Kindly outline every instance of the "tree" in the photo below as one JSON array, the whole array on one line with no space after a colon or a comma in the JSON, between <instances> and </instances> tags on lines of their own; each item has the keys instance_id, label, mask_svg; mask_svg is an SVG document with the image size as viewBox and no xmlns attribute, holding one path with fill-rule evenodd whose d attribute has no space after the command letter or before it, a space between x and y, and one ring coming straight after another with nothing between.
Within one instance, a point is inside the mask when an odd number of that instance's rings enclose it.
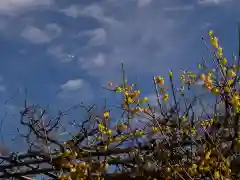
<instances>
[{"instance_id":1,"label":"tree","mask_svg":"<svg viewBox=\"0 0 240 180\"><path fill-rule=\"evenodd\" d=\"M153 80L158 106L151 106L148 102L148 97L141 97L141 91L137 89L135 84L128 84L125 75L124 66L122 65L123 84L114 86L111 81L107 90L117 93L122 94L123 101L120 107L115 106L122 111L121 120L114 119L110 109L106 107L100 112L95 105L87 106L80 104L63 112L52 118L46 119L47 110L37 106L26 106L21 113L20 123L27 128L27 134L23 135L29 146L28 151L20 154L16 153L6 156L0 156L2 163L0 167L0 178L28 179L30 175L43 175L53 179L70 179L74 180L97 179L115 180L132 179L238 179L240 162L237 156L240 147L239 126L240 105L239 84L240 54L231 62L223 55L223 51L214 32L209 31L210 44L209 53L215 68L210 68L204 59L199 65L199 73L183 71L180 76L182 83L178 89L173 80L173 72L169 71L170 86L165 85L165 78L161 76L154 76ZM71 110L78 107L84 108L87 117L79 122L71 122L71 128L63 131L68 134L63 140L60 136L62 126L61 119ZM205 93L215 98L214 105L211 109L212 113L205 109L205 104L199 95L186 95L195 87L200 88L201 83ZM203 38L206 48L208 43Z\"/></svg>"}]
</instances>

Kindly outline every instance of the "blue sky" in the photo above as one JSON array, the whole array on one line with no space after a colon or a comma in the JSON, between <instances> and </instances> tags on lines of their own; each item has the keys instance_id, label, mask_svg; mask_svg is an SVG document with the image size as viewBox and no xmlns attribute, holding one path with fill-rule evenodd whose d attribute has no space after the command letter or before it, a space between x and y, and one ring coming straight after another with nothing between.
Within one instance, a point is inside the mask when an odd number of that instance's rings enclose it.
<instances>
[{"instance_id":1,"label":"blue sky","mask_svg":"<svg viewBox=\"0 0 240 180\"><path fill-rule=\"evenodd\" d=\"M166 75L170 67L175 73L179 73L180 68L196 69L196 63L201 61L201 56L208 57L200 36L206 36L209 29L214 29L219 37L226 53L230 57L232 52L237 50L237 24L240 20L240 1L234 0L113 0L54 0L0 0L0 7L0 88L1 112L2 116L8 111L7 119L3 122L3 134L7 137L11 137L18 123L18 113L14 119L12 115L23 106L24 94L24 88L28 88L30 102L54 109L60 108L65 109L82 101L88 104L96 103L102 105L104 98L108 98L110 103L116 105L113 94L100 88L106 85L108 81L119 82L121 77L121 62L124 62L129 81L137 83L146 96L150 97L153 93L151 79L153 75ZM10 96L14 97L4 105L5 100Z\"/></svg>"}]
</instances>

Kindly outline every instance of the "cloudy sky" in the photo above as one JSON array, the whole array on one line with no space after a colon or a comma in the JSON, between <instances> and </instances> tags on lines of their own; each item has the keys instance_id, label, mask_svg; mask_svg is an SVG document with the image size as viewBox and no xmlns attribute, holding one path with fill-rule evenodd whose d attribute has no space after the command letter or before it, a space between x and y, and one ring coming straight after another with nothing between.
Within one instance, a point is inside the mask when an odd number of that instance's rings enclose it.
<instances>
[{"instance_id":1,"label":"cloudy sky","mask_svg":"<svg viewBox=\"0 0 240 180\"><path fill-rule=\"evenodd\" d=\"M124 62L129 81L137 83L145 95L151 96L153 92L151 85L151 79L153 75L166 75L169 68L178 74L180 68L194 69L203 56L208 57L200 36L206 36L209 29L215 29L228 56L237 49L237 24L240 20L240 1L234 0L114 0L40 0L0 0L0 89L1 117L8 111L8 117L19 108L23 106L24 94L24 89L28 88L29 102L38 103L45 107L49 106L54 109L68 107L80 102L103 104L103 99L108 98L114 105L113 94L102 89L108 81L119 82L121 75L121 62ZM10 125L15 127L18 116L14 120L10 118L3 122L3 129L9 129ZM3 103L10 97L6 104ZM9 131L4 133L8 135Z\"/></svg>"}]
</instances>

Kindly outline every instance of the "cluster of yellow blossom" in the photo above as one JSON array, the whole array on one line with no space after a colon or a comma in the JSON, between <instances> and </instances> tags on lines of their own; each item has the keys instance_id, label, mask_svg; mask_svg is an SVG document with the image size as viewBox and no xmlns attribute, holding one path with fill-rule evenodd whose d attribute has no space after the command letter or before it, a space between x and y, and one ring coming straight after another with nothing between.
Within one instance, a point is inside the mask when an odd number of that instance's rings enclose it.
<instances>
[{"instance_id":1,"label":"cluster of yellow blossom","mask_svg":"<svg viewBox=\"0 0 240 180\"><path fill-rule=\"evenodd\" d=\"M162 125L158 127L154 126L152 128L153 132L158 133L165 133L170 134L173 132L171 131L175 131L173 129L166 125Z\"/></svg>"},{"instance_id":2,"label":"cluster of yellow blossom","mask_svg":"<svg viewBox=\"0 0 240 180\"><path fill-rule=\"evenodd\" d=\"M215 119L207 119L209 120L205 120L200 123L201 126L204 127L211 126L213 124L214 120Z\"/></svg>"},{"instance_id":3,"label":"cluster of yellow blossom","mask_svg":"<svg viewBox=\"0 0 240 180\"><path fill-rule=\"evenodd\" d=\"M106 120L109 119L110 115L110 112L109 111L105 111L103 116L104 116L105 121Z\"/></svg>"},{"instance_id":4,"label":"cluster of yellow blossom","mask_svg":"<svg viewBox=\"0 0 240 180\"><path fill-rule=\"evenodd\" d=\"M217 180L230 180L231 175L229 174L231 173L229 159L227 159L216 153L216 150L214 150L214 155L212 152L213 150L211 149L207 151L206 151L204 155L200 160L196 162L191 164L189 168L188 167L187 172L191 178L198 177L198 178L203 177L207 174L212 174L212 179Z\"/></svg>"},{"instance_id":5,"label":"cluster of yellow blossom","mask_svg":"<svg viewBox=\"0 0 240 180\"><path fill-rule=\"evenodd\" d=\"M236 113L240 111L240 97L238 93L233 93L232 100L232 102L234 110Z\"/></svg>"},{"instance_id":6,"label":"cluster of yellow blossom","mask_svg":"<svg viewBox=\"0 0 240 180\"><path fill-rule=\"evenodd\" d=\"M77 152L74 152L69 149L67 149L61 154L60 159L61 159L59 163L60 163L60 168L67 172L63 175L58 178L61 180L72 180L72 178L74 179L81 180L85 180L84 176L85 177L87 177L87 170L89 166L90 165L85 162L77 162L73 161L80 158ZM76 178L73 178L74 177Z\"/></svg>"},{"instance_id":7,"label":"cluster of yellow blossom","mask_svg":"<svg viewBox=\"0 0 240 180\"><path fill-rule=\"evenodd\" d=\"M196 127L191 127L193 128L186 128L182 129L184 128L180 129L180 134L183 136L187 135L192 136L196 135L197 133Z\"/></svg>"},{"instance_id":8,"label":"cluster of yellow blossom","mask_svg":"<svg viewBox=\"0 0 240 180\"><path fill-rule=\"evenodd\" d=\"M192 84L196 82L196 79L197 77L195 73L187 71L188 72L184 71L181 73L180 79L184 84L188 84L188 85Z\"/></svg>"},{"instance_id":9,"label":"cluster of yellow blossom","mask_svg":"<svg viewBox=\"0 0 240 180\"><path fill-rule=\"evenodd\" d=\"M166 93L166 89L168 89L164 86L165 84L164 85L165 80L164 82L164 77L162 76L156 76L155 79L155 83L161 86L159 93L160 93L162 97L162 101L167 101L169 97L170 96ZM171 72L169 75L173 76L172 75Z\"/></svg>"},{"instance_id":10,"label":"cluster of yellow blossom","mask_svg":"<svg viewBox=\"0 0 240 180\"><path fill-rule=\"evenodd\" d=\"M126 87L117 87L113 90L118 93L119 92L123 92L124 98L124 100L121 106L124 110L126 110L133 115L139 112L150 113L150 109L148 108L143 108L139 106L140 104L144 104L149 101L147 97L140 98L138 97L141 92L139 91L141 90L133 90L135 84L130 84L132 85L126 85ZM130 107L130 105L134 105L132 104L138 105L137 107ZM109 83L110 86L112 86L112 83Z\"/></svg>"},{"instance_id":11,"label":"cluster of yellow blossom","mask_svg":"<svg viewBox=\"0 0 240 180\"><path fill-rule=\"evenodd\" d=\"M209 32L211 46L215 49L217 50L217 56L220 60L223 56L223 50L221 46L220 47L218 39L215 35L214 37L214 33L211 29Z\"/></svg>"},{"instance_id":12,"label":"cluster of yellow blossom","mask_svg":"<svg viewBox=\"0 0 240 180\"><path fill-rule=\"evenodd\" d=\"M111 135L112 134L112 130L105 127L103 124L99 123L98 125L98 129L102 134Z\"/></svg>"},{"instance_id":13,"label":"cluster of yellow blossom","mask_svg":"<svg viewBox=\"0 0 240 180\"><path fill-rule=\"evenodd\" d=\"M212 72L208 72L207 75L203 74L200 75L200 79L204 82L205 87L209 90L213 90L211 91L214 92L214 94L218 94L219 93L219 89L213 87Z\"/></svg>"}]
</instances>

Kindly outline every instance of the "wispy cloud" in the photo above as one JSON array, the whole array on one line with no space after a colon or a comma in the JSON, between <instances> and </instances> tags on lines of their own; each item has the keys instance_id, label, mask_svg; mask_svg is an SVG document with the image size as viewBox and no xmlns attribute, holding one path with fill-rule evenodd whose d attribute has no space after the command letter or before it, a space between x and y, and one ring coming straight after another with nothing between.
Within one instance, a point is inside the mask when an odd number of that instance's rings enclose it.
<instances>
[{"instance_id":1,"label":"wispy cloud","mask_svg":"<svg viewBox=\"0 0 240 180\"><path fill-rule=\"evenodd\" d=\"M70 53L65 52L64 46L62 45L54 45L56 46L52 46L47 49L47 54L48 54L59 60L61 62L65 62L63 63L70 62L76 57Z\"/></svg>"},{"instance_id":2,"label":"wispy cloud","mask_svg":"<svg viewBox=\"0 0 240 180\"><path fill-rule=\"evenodd\" d=\"M52 38L56 38L60 36L62 32L62 29L58 24L54 23L49 23L51 24L47 24L45 28L45 30L47 35Z\"/></svg>"},{"instance_id":3,"label":"wispy cloud","mask_svg":"<svg viewBox=\"0 0 240 180\"><path fill-rule=\"evenodd\" d=\"M103 67L105 64L106 60L106 56L104 54L100 53L96 54L98 55L88 58L79 58L79 61L78 61L82 69L88 70L89 71L93 71L97 69L95 68Z\"/></svg>"},{"instance_id":4,"label":"wispy cloud","mask_svg":"<svg viewBox=\"0 0 240 180\"><path fill-rule=\"evenodd\" d=\"M16 13L23 12L25 9L38 8L42 6L48 6L53 4L54 0L1 0L0 3L0 13L3 14L12 15L16 15Z\"/></svg>"},{"instance_id":5,"label":"wispy cloud","mask_svg":"<svg viewBox=\"0 0 240 180\"><path fill-rule=\"evenodd\" d=\"M194 5L183 5L181 6L176 6L170 7L166 7L162 10L167 11L187 11L194 10Z\"/></svg>"},{"instance_id":6,"label":"wispy cloud","mask_svg":"<svg viewBox=\"0 0 240 180\"><path fill-rule=\"evenodd\" d=\"M103 45L106 41L106 33L104 29L102 28L98 28L96 29L87 31L79 33L78 37L87 36L90 38L88 42L89 45L98 46Z\"/></svg>"},{"instance_id":7,"label":"wispy cloud","mask_svg":"<svg viewBox=\"0 0 240 180\"><path fill-rule=\"evenodd\" d=\"M69 80L60 86L60 90L58 94L58 97L63 100L65 100L72 103L78 103L85 100L87 101L91 100L93 95L89 84L83 79L77 78L79 79L75 79Z\"/></svg>"},{"instance_id":8,"label":"wispy cloud","mask_svg":"<svg viewBox=\"0 0 240 180\"><path fill-rule=\"evenodd\" d=\"M198 0L198 3L201 5L221 5L219 4L230 2L234 0Z\"/></svg>"},{"instance_id":9,"label":"wispy cloud","mask_svg":"<svg viewBox=\"0 0 240 180\"><path fill-rule=\"evenodd\" d=\"M140 11L121 21L121 26L108 26L105 30L107 35L106 44L108 48L108 51L105 56L105 66L101 68L88 68L88 73L95 76L105 82L109 77L113 78L117 76L116 71L120 66L122 60L127 68L128 67L131 73L154 73L160 71L170 62L169 56L173 59L181 49L186 48L185 44L190 40L190 36L188 33L188 40L185 39L183 34L179 30L185 22L183 21L179 21L169 17L165 12L158 8L155 9L155 14L144 11ZM85 58L81 56L82 62L89 62L86 64L90 64L92 58ZM89 65L83 65L82 66L92 67ZM175 62L173 65L178 66ZM108 73L105 73L107 69Z\"/></svg>"},{"instance_id":10,"label":"wispy cloud","mask_svg":"<svg viewBox=\"0 0 240 180\"><path fill-rule=\"evenodd\" d=\"M68 8L62 9L59 11L62 12L66 15L75 18L77 18L81 16L84 17L92 17L100 21L100 22L113 24L114 23L119 23L112 17L110 17L106 16L104 10L100 5L96 4L91 4L93 5L90 5L82 7L78 5L70 5Z\"/></svg>"},{"instance_id":11,"label":"wispy cloud","mask_svg":"<svg viewBox=\"0 0 240 180\"><path fill-rule=\"evenodd\" d=\"M78 90L82 88L84 83L83 79L75 79L73 80L69 80L64 84L60 86L60 89L64 91L73 91Z\"/></svg>"},{"instance_id":12,"label":"wispy cloud","mask_svg":"<svg viewBox=\"0 0 240 180\"><path fill-rule=\"evenodd\" d=\"M62 12L66 15L74 18L78 18L79 17L81 13L80 12L80 6L78 5L70 5L69 7L61 10L59 11Z\"/></svg>"},{"instance_id":13,"label":"wispy cloud","mask_svg":"<svg viewBox=\"0 0 240 180\"><path fill-rule=\"evenodd\" d=\"M152 0L137 0L138 6L139 8L147 6L151 4L152 2Z\"/></svg>"},{"instance_id":14,"label":"wispy cloud","mask_svg":"<svg viewBox=\"0 0 240 180\"><path fill-rule=\"evenodd\" d=\"M38 44L47 43L51 41L51 39L45 32L34 26L26 26L24 30L22 31L21 36L30 41L33 43Z\"/></svg>"}]
</instances>

